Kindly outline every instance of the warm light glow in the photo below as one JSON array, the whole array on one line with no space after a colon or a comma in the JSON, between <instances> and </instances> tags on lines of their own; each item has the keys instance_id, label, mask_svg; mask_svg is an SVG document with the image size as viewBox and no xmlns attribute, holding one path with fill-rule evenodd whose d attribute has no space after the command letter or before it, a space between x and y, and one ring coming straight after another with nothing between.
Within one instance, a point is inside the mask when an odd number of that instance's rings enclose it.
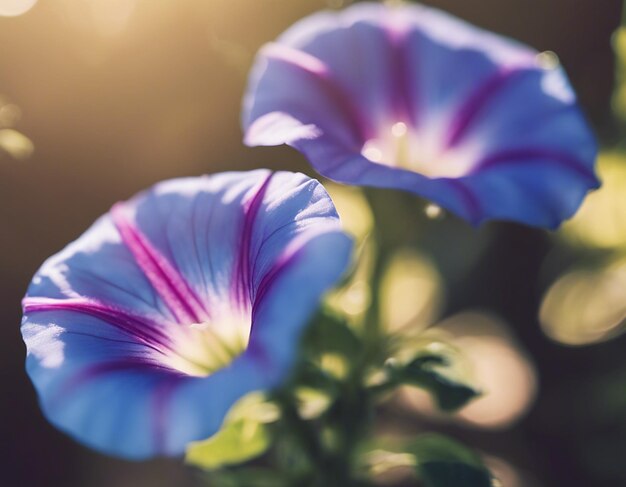
<instances>
[{"instance_id":1,"label":"warm light glow","mask_svg":"<svg viewBox=\"0 0 626 487\"><path fill-rule=\"evenodd\" d=\"M404 388L399 398L400 404L423 414L428 414L443 421L455 421L481 428L492 429L506 428L513 424L530 408L537 394L537 381L535 369L522 350L517 346L508 333L506 324L490 315L477 312L466 312L453 316L433 328L452 334L451 343L461 349L472 369L472 376L478 389L483 391L483 395L474 400L452 417L440 414L433 405L430 396L423 391L413 388Z\"/></svg>"},{"instance_id":2,"label":"warm light glow","mask_svg":"<svg viewBox=\"0 0 626 487\"><path fill-rule=\"evenodd\" d=\"M383 153L381 149L375 146L373 142L369 141L364 147L362 153L366 158L373 162L379 163L383 161Z\"/></svg>"},{"instance_id":3,"label":"warm light glow","mask_svg":"<svg viewBox=\"0 0 626 487\"><path fill-rule=\"evenodd\" d=\"M405 123L401 122L397 122L392 126L391 130L392 136L397 137L401 137L407 134L408 130L407 126Z\"/></svg>"},{"instance_id":4,"label":"warm light glow","mask_svg":"<svg viewBox=\"0 0 626 487\"><path fill-rule=\"evenodd\" d=\"M572 220L565 223L560 234L572 242L594 247L624 249L626 244L626 156L620 153L602 153L598 161L598 172L603 184L601 188L587 196L581 208Z\"/></svg>"},{"instance_id":5,"label":"warm light glow","mask_svg":"<svg viewBox=\"0 0 626 487\"><path fill-rule=\"evenodd\" d=\"M406 251L395 255L388 268L382 283L381 294L381 321L387 329L396 331L410 327L411 331L416 333L430 325L438 314L441 308L443 299L443 288L440 276L436 268L427 258L415 251Z\"/></svg>"},{"instance_id":6,"label":"warm light glow","mask_svg":"<svg viewBox=\"0 0 626 487\"><path fill-rule=\"evenodd\" d=\"M369 306L371 299L371 291L368 279L371 272L373 257L372 245L368 242L364 242L356 259L356 268L352 273L351 279L342 286L330 292L326 297L325 301L328 306L335 311L343 315L352 323L359 323Z\"/></svg>"},{"instance_id":7,"label":"warm light glow","mask_svg":"<svg viewBox=\"0 0 626 487\"><path fill-rule=\"evenodd\" d=\"M460 412L459 416L468 422L477 426L488 428L496 428L507 427L514 422L525 413L533 401L536 394L536 379L534 370L530 365L528 361L513 344L496 336L481 336L483 337L462 338L457 342L460 347L466 347L465 350L474 366L474 373L481 385L484 395L471 403Z\"/></svg>"},{"instance_id":8,"label":"warm light glow","mask_svg":"<svg viewBox=\"0 0 626 487\"><path fill-rule=\"evenodd\" d=\"M6 104L2 104L2 100L0 98L0 128L11 127L15 125L19 121L21 117L21 109L16 105L8 103Z\"/></svg>"},{"instance_id":9,"label":"warm light glow","mask_svg":"<svg viewBox=\"0 0 626 487\"><path fill-rule=\"evenodd\" d=\"M136 6L135 0L89 0L93 20L94 24L100 33L105 36L114 36L122 32L126 26Z\"/></svg>"},{"instance_id":10,"label":"warm light glow","mask_svg":"<svg viewBox=\"0 0 626 487\"><path fill-rule=\"evenodd\" d=\"M24 14L34 7L38 0L0 0L0 16L4 16L11 17L18 16Z\"/></svg>"},{"instance_id":11,"label":"warm light glow","mask_svg":"<svg viewBox=\"0 0 626 487\"><path fill-rule=\"evenodd\" d=\"M0 156L3 150L15 159L20 160L26 159L31 156L34 150L34 145L30 139L18 131L11 129L0 129Z\"/></svg>"},{"instance_id":12,"label":"warm light glow","mask_svg":"<svg viewBox=\"0 0 626 487\"><path fill-rule=\"evenodd\" d=\"M103 37L110 38L120 35L126 28L137 5L137 0L66 0L67 6L67 17L73 21L77 27L98 34Z\"/></svg>"},{"instance_id":13,"label":"warm light glow","mask_svg":"<svg viewBox=\"0 0 626 487\"><path fill-rule=\"evenodd\" d=\"M547 292L542 303L540 314L542 328L549 337L561 343L569 345L585 345L604 341L622 333L626 324L626 260L620 260L601 267L577 269L566 274L556 281Z\"/></svg>"},{"instance_id":14,"label":"warm light glow","mask_svg":"<svg viewBox=\"0 0 626 487\"><path fill-rule=\"evenodd\" d=\"M351 321L357 322L367 309L370 302L370 287L368 281L372 259L372 247L367 240L373 226L373 218L368 204L360 189L328 182L325 186L335 205L345 231L354 236L359 246L359 256L356 260L357 267L349 281L343 286L327 294L326 302L331 308L347 317Z\"/></svg>"},{"instance_id":15,"label":"warm light glow","mask_svg":"<svg viewBox=\"0 0 626 487\"><path fill-rule=\"evenodd\" d=\"M435 204L431 203L424 208L425 215L430 219L434 220L442 218L444 215L444 210L439 206Z\"/></svg>"},{"instance_id":16,"label":"warm light glow","mask_svg":"<svg viewBox=\"0 0 626 487\"><path fill-rule=\"evenodd\" d=\"M536 55L535 60L537 66L543 69L548 70L555 69L560 65L560 61L557 55L552 51L545 51Z\"/></svg>"},{"instance_id":17,"label":"warm light glow","mask_svg":"<svg viewBox=\"0 0 626 487\"><path fill-rule=\"evenodd\" d=\"M359 240L365 238L371 231L373 227L373 217L371 213L370 208L363 194L359 188L329 182L324 185L334 203L338 213L341 218L342 225L346 231Z\"/></svg>"}]
</instances>

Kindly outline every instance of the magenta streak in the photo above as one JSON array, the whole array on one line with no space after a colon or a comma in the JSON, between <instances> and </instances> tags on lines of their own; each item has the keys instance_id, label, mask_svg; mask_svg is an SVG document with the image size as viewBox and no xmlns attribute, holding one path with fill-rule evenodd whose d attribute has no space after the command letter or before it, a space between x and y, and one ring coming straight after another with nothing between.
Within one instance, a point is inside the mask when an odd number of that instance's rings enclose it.
<instances>
[{"instance_id":1,"label":"magenta streak","mask_svg":"<svg viewBox=\"0 0 626 487\"><path fill-rule=\"evenodd\" d=\"M168 422L167 407L176 387L187 376L156 363L138 358L128 358L96 364L86 368L66 381L56 394L53 401L58 403L65 395L70 394L89 381L114 373L140 373L143 378L147 378L147 372L152 374L151 380L157 383L147 388L151 396L150 401L153 424L152 431L155 448L157 453L165 453L166 434Z\"/></svg>"},{"instance_id":2,"label":"magenta streak","mask_svg":"<svg viewBox=\"0 0 626 487\"><path fill-rule=\"evenodd\" d=\"M26 297L23 301L24 314L40 312L61 311L77 312L103 320L116 328L158 351L162 351L161 348L171 349L170 339L160 330L160 325L147 318L89 299L80 298L70 299L58 299L31 297Z\"/></svg>"},{"instance_id":3,"label":"magenta streak","mask_svg":"<svg viewBox=\"0 0 626 487\"><path fill-rule=\"evenodd\" d=\"M147 378L150 372L155 378L160 374L163 378L174 379L182 379L185 375L175 370L153 361L138 357L128 357L126 358L113 360L88 366L66 379L61 386L56 392L52 399L53 404L57 403L80 387L94 379L111 374L122 372L133 372L140 373L142 377Z\"/></svg>"},{"instance_id":4,"label":"magenta streak","mask_svg":"<svg viewBox=\"0 0 626 487\"><path fill-rule=\"evenodd\" d=\"M145 235L127 218L122 204L118 203L111 210L112 219L118 230L124 243L133 255L137 264L158 294L177 320L181 324L199 323L208 319L208 313L198 298L181 275L157 249L152 246Z\"/></svg>"},{"instance_id":5,"label":"magenta streak","mask_svg":"<svg viewBox=\"0 0 626 487\"><path fill-rule=\"evenodd\" d=\"M254 299L251 321L250 340L247 349L245 353L256 363L265 370L269 369L273 364L272 358L268 351L257 342L254 338L254 330L258 308L281 274L294 264L301 255L302 246L294 251L284 253L279 257L270 270L266 273L258 287Z\"/></svg>"},{"instance_id":6,"label":"magenta streak","mask_svg":"<svg viewBox=\"0 0 626 487\"><path fill-rule=\"evenodd\" d=\"M311 69L297 59L298 56L313 56L294 49L284 48L281 46L274 46L266 51L268 58L276 62L285 64L287 66L314 79L315 82L323 93L325 93L332 105L338 107L339 111L345 115L348 126L353 130L353 134L355 141L359 146L375 136L375 130L369 126L368 119L362 115L360 110L355 104L349 96L339 85L325 65L323 70ZM324 64L319 58L313 58L318 62Z\"/></svg>"},{"instance_id":7,"label":"magenta streak","mask_svg":"<svg viewBox=\"0 0 626 487\"><path fill-rule=\"evenodd\" d=\"M255 221L270 183L273 173L270 173L262 183L252 198L245 203L244 208L244 216L241 233L238 256L234 269L233 279L233 294L237 303L244 307L251 302L252 292L250 255L253 229Z\"/></svg>"},{"instance_id":8,"label":"magenta streak","mask_svg":"<svg viewBox=\"0 0 626 487\"><path fill-rule=\"evenodd\" d=\"M280 275L295 263L301 254L302 246L294 251L288 252L284 252L276 261L271 268L265 275L261 281L257 289L254 297L254 301L252 313L252 330L254 326L256 312L258 307Z\"/></svg>"},{"instance_id":9,"label":"magenta streak","mask_svg":"<svg viewBox=\"0 0 626 487\"><path fill-rule=\"evenodd\" d=\"M407 32L392 28L390 25L385 28L390 50L392 71L391 76L392 83L391 104L395 120L409 122L414 128L417 124L419 115L415 109L416 100L415 95L418 91L418 86L415 85L415 80L410 80L407 59L407 51L408 43L406 38ZM415 58L410 61L415 63Z\"/></svg>"},{"instance_id":10,"label":"magenta streak","mask_svg":"<svg viewBox=\"0 0 626 487\"><path fill-rule=\"evenodd\" d=\"M484 81L468 98L465 102L459 109L451 124L444 147L451 148L457 145L462 139L471 125L482 109L486 106L490 99L511 80L518 75L522 73L532 72L528 68L520 67L505 67L498 70Z\"/></svg>"},{"instance_id":11,"label":"magenta streak","mask_svg":"<svg viewBox=\"0 0 626 487\"><path fill-rule=\"evenodd\" d=\"M593 171L585 166L582 161L569 154L555 150L544 148L525 148L521 149L514 149L498 152L487 156L483 159L476 163L472 170L473 174L478 172L496 167L504 164L513 164L523 162L528 162L529 159L538 159L559 165L566 169L576 173L593 185L598 185L599 183Z\"/></svg>"}]
</instances>

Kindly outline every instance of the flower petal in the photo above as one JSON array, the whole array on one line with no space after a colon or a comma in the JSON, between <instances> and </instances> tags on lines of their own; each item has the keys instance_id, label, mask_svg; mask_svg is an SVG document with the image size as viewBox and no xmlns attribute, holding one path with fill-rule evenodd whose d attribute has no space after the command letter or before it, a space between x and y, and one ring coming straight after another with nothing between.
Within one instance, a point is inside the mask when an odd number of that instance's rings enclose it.
<instances>
[{"instance_id":1,"label":"flower petal","mask_svg":"<svg viewBox=\"0 0 626 487\"><path fill-rule=\"evenodd\" d=\"M205 438L216 432L232 403L250 391L272 388L289 372L299 336L324 291L341 275L349 259L350 241L341 231L335 208L321 185L303 174L259 172L229 173L208 177L166 181L124 203L119 204L66 249L46 261L36 275L24 301L23 336L27 346L27 370L39 394L42 407L50 421L80 441L103 452L134 459L182 453L188 442ZM248 346L228 364L200 375L177 365L186 360L196 360L199 356L187 354L180 339L186 333L202 333L204 322L222 327L236 326L230 316L247 318L251 329ZM207 348L222 346L217 335L207 335Z\"/></svg>"},{"instance_id":2,"label":"flower petal","mask_svg":"<svg viewBox=\"0 0 626 487\"><path fill-rule=\"evenodd\" d=\"M362 1L340 12L319 12L296 23L274 42L261 50L253 68L244 102L243 123L247 145L276 145L284 142L303 152L320 173L342 183L400 189L426 197L475 224L491 219L510 219L532 225L554 227L574 213L588 191L600 185L593 171L598 147L559 63L524 45L474 27L436 9L415 5L389 6ZM497 180L503 183L496 196L482 193ZM528 184L528 180L544 178L548 174L558 182Z\"/></svg>"}]
</instances>

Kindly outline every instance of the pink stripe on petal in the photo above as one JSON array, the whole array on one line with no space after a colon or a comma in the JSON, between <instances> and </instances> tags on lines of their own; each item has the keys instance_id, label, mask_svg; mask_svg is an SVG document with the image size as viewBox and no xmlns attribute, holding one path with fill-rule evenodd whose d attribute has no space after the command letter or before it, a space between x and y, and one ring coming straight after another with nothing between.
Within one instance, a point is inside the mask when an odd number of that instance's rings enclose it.
<instances>
[{"instance_id":1,"label":"pink stripe on petal","mask_svg":"<svg viewBox=\"0 0 626 487\"><path fill-rule=\"evenodd\" d=\"M250 304L252 297L250 252L251 250L252 234L255 221L270 183L273 174L271 172L261 184L254 194L244 205L244 216L238 255L234 270L233 281L233 295L236 301L243 309Z\"/></svg>"},{"instance_id":2,"label":"pink stripe on petal","mask_svg":"<svg viewBox=\"0 0 626 487\"><path fill-rule=\"evenodd\" d=\"M338 107L345 117L356 143L360 144L373 137L377 131L370 124L369 119L363 115L361 109L353 103L349 95L342 90L325 63L316 57L297 49L274 43L264 46L261 52L270 60L284 64L312 77L316 82L319 88L334 105ZM306 120L306 123L321 124L321 120Z\"/></svg>"},{"instance_id":3,"label":"pink stripe on petal","mask_svg":"<svg viewBox=\"0 0 626 487\"><path fill-rule=\"evenodd\" d=\"M459 144L478 115L483 108L495 94L514 78L524 73L532 72L526 67L504 67L499 69L485 80L461 106L458 110L453 119L444 146L450 148Z\"/></svg>"},{"instance_id":4,"label":"pink stripe on petal","mask_svg":"<svg viewBox=\"0 0 626 487\"><path fill-rule=\"evenodd\" d=\"M140 316L113 306L107 305L91 299L78 298L66 299L60 299L33 297L26 297L23 301L23 309L25 314L54 311L60 311L80 313L100 319L105 322L160 352L162 347L167 349L171 348L170 338L162 331L160 324L154 322L146 317Z\"/></svg>"},{"instance_id":5,"label":"pink stripe on petal","mask_svg":"<svg viewBox=\"0 0 626 487\"><path fill-rule=\"evenodd\" d=\"M200 300L177 269L149 242L147 238L126 215L123 204L118 203L111 210L112 219L120 234L123 242L133 255L137 264L158 294L177 320L183 324L199 323L208 319L208 313Z\"/></svg>"},{"instance_id":6,"label":"pink stripe on petal","mask_svg":"<svg viewBox=\"0 0 626 487\"><path fill-rule=\"evenodd\" d=\"M480 161L473 167L472 172L473 173L506 164L510 164L523 163L533 159L538 159L542 160L544 164L557 164L566 169L576 173L595 187L599 186L599 182L592 169L585 166L583 161L572 155L564 152L548 148L534 147L507 150L488 155Z\"/></svg>"},{"instance_id":7,"label":"pink stripe on petal","mask_svg":"<svg viewBox=\"0 0 626 487\"><path fill-rule=\"evenodd\" d=\"M251 330L253 330L256 319L256 310L264 298L280 275L297 262L298 258L301 254L299 251L303 248L301 246L294 249L288 247L278 258L271 268L264 276L257 288L254 298L254 304L252 312L252 325Z\"/></svg>"},{"instance_id":8,"label":"pink stripe on petal","mask_svg":"<svg viewBox=\"0 0 626 487\"><path fill-rule=\"evenodd\" d=\"M384 27L386 36L389 43L392 69L390 75L392 80L391 107L393 121L406 121L415 127L419 120L419 114L416 110L417 106L417 94L419 90L416 79L411 79L407 63L414 63L418 62L414 55L409 59L407 36L407 31L385 25Z\"/></svg>"},{"instance_id":9,"label":"pink stripe on petal","mask_svg":"<svg viewBox=\"0 0 626 487\"><path fill-rule=\"evenodd\" d=\"M169 378L183 379L185 376L177 371L150 360L139 357L128 357L126 358L113 360L106 362L97 363L86 367L64 380L52 398L52 405L61 404L66 399L68 394L71 394L84 385L95 379L112 374L125 373L138 373L145 378L148 371L158 374L165 374Z\"/></svg>"}]
</instances>

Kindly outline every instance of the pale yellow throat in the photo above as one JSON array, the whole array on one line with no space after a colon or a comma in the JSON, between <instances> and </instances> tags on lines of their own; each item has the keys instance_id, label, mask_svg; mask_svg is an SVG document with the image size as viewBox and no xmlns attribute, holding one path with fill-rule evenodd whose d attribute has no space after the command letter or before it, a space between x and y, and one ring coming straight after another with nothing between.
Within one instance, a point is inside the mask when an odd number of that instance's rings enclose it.
<instances>
[{"instance_id":1,"label":"pale yellow throat","mask_svg":"<svg viewBox=\"0 0 626 487\"><path fill-rule=\"evenodd\" d=\"M436 126L428 131L423 130L419 133L404 122L400 121L391 124L387 124L379 130L379 135L367 141L362 148L361 154L374 163L400 168L415 172L431 178L438 178L442 177L457 178L465 175L470 171L475 160L474 153L467 145L457 148L443 148L439 142L443 139Z\"/></svg>"}]
</instances>

